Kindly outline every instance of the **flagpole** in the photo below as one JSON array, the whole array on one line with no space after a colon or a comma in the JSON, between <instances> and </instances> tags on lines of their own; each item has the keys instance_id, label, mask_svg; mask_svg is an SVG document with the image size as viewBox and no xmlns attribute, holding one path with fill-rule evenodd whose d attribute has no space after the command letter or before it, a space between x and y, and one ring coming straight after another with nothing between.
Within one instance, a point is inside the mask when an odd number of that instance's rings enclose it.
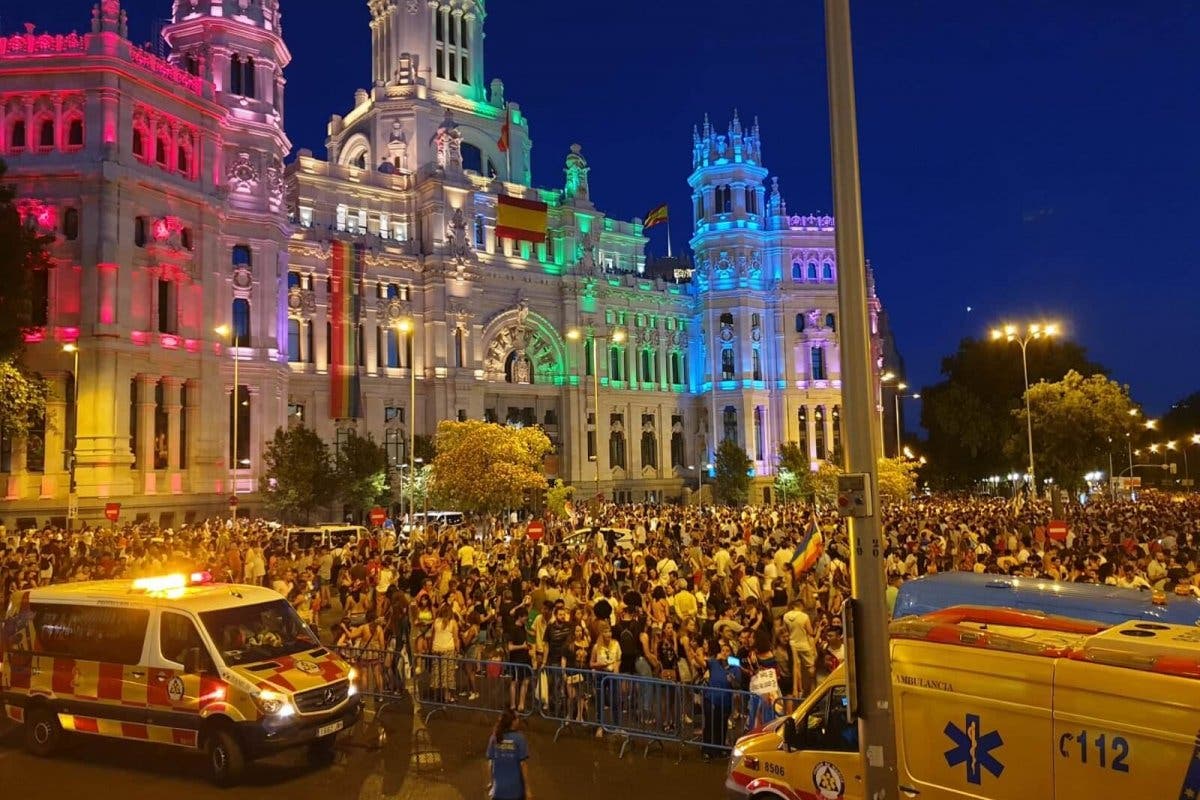
<instances>
[{"instance_id":1,"label":"flagpole","mask_svg":"<svg viewBox=\"0 0 1200 800\"><path fill-rule=\"evenodd\" d=\"M508 182L513 182L512 165L512 158L511 154L512 150L511 141L511 112L507 103L505 105L505 112L506 116L504 126L508 129L509 133L505 148L507 175Z\"/></svg>"},{"instance_id":2,"label":"flagpole","mask_svg":"<svg viewBox=\"0 0 1200 800\"><path fill-rule=\"evenodd\" d=\"M672 258L671 236L670 233L670 223L669 212L666 220L667 244L667 257L668 259Z\"/></svg>"}]
</instances>

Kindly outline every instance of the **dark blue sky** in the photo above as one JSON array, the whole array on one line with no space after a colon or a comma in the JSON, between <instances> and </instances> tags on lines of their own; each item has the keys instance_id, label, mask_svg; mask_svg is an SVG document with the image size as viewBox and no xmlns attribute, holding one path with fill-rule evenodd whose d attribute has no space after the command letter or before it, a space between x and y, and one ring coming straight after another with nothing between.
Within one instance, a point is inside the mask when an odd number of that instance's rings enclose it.
<instances>
[{"instance_id":1,"label":"dark blue sky","mask_svg":"<svg viewBox=\"0 0 1200 800\"><path fill-rule=\"evenodd\" d=\"M867 251L915 386L937 380L940 359L965 335L980 335L998 321L1046 316L1060 321L1155 414L1200 385L1195 314L1200 297L1200 244L1196 235L1200 206L1200 10L1194 0L1001 0L856 0L853 5ZM505 80L508 98L520 102L533 127L536 184L561 186L563 156L578 141L592 166L592 194L601 208L626 219L667 201L675 212L675 242L686 240L691 127L707 112L723 128L734 107L761 120L765 159L793 212L828 211L831 207L821 0L758 4L706 0L564 4L561 0L491 0L487 25L487 74ZM369 82L370 44L366 0L283 0L284 31L295 60L289 70L287 130L296 146L322 153L328 114L349 110L355 89ZM9 33L26 19L57 30L87 27L91 3L86 0L59 0L2 17ZM153 19L169 14L170 0L126 0L135 39L147 39ZM656 230L652 250L666 247Z\"/></svg>"}]
</instances>

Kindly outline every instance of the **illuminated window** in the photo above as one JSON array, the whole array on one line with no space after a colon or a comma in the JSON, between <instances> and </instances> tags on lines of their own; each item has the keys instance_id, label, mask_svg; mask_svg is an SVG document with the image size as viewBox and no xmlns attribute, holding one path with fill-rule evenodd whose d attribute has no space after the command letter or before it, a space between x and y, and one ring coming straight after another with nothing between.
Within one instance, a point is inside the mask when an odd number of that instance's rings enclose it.
<instances>
[{"instance_id":1,"label":"illuminated window","mask_svg":"<svg viewBox=\"0 0 1200 800\"><path fill-rule=\"evenodd\" d=\"M26 126L24 120L17 120L12 124L10 139L10 148L14 150L22 150L26 145Z\"/></svg>"},{"instance_id":2,"label":"illuminated window","mask_svg":"<svg viewBox=\"0 0 1200 800\"><path fill-rule=\"evenodd\" d=\"M53 120L47 119L41 122L39 129L39 147L44 149L47 148L53 148L55 144L55 128Z\"/></svg>"}]
</instances>

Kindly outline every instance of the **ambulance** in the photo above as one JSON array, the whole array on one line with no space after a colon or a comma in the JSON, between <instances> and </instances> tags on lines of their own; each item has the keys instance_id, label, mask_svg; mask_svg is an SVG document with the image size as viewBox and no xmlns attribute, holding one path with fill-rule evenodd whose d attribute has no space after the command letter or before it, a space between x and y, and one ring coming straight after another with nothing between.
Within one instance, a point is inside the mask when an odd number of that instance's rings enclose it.
<instances>
[{"instance_id":1,"label":"ambulance","mask_svg":"<svg viewBox=\"0 0 1200 800\"><path fill-rule=\"evenodd\" d=\"M890 643L899 797L923 800L1070 800L1095 797L1158 800L1200 797L1200 628L1137 620L1108 625L1016 610L961 606L892 622ZM856 725L849 718L850 699L844 667L839 667L795 712L736 742L725 783L728 797L761 800L866 800Z\"/></svg>"},{"instance_id":2,"label":"ambulance","mask_svg":"<svg viewBox=\"0 0 1200 800\"><path fill-rule=\"evenodd\" d=\"M68 735L81 734L174 746L204 752L211 778L221 786L236 782L250 759L286 748L305 745L314 761L329 758L339 732L352 726L361 714L354 670L320 642L280 594L262 587L213 583L207 572L132 580L71 583L14 593L0 636L0 698L6 717L23 726L26 747L38 756L51 756Z\"/></svg>"}]
</instances>

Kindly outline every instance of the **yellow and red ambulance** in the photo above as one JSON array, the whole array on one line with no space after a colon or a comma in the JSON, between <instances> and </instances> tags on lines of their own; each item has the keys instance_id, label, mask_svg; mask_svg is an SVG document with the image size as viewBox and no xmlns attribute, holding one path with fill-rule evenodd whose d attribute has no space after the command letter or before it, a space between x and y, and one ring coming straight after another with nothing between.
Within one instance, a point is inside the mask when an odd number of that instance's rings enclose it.
<instances>
[{"instance_id":1,"label":"yellow and red ambulance","mask_svg":"<svg viewBox=\"0 0 1200 800\"><path fill-rule=\"evenodd\" d=\"M1134 620L1112 626L1008 609L957 607L892 622L890 646L900 797L926 800L1067 800L1095 797L1160 799L1200 797L1200 628ZM727 772L727 796L755 800L865 800L856 724L849 720L845 671L840 667L793 713L738 741Z\"/></svg>"},{"instance_id":2,"label":"yellow and red ambulance","mask_svg":"<svg viewBox=\"0 0 1200 800\"><path fill-rule=\"evenodd\" d=\"M339 732L353 725L361 715L354 670L320 642L283 596L263 587L213 583L206 572L135 580L83 582L16 592L4 620L0 651L0 701L8 718L23 725L27 749L38 755L52 755L67 733L86 734L195 749L205 752L211 777L220 784L235 783L249 759L288 747L307 745L314 760L329 755Z\"/></svg>"}]
</instances>

